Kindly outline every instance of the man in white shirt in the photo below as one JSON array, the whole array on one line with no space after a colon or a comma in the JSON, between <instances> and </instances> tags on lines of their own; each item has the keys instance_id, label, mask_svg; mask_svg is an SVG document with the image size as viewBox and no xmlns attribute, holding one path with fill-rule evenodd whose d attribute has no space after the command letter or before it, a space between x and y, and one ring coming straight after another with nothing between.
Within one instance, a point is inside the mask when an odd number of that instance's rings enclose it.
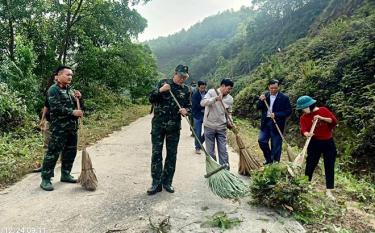
<instances>
[{"instance_id":1,"label":"man in white shirt","mask_svg":"<svg viewBox=\"0 0 375 233\"><path fill-rule=\"evenodd\" d=\"M228 158L228 154L226 146L227 144L227 122L228 120L221 102L222 101L228 113L231 113L232 109L233 102L233 98L230 94L234 84L232 80L228 79L223 79L221 82L221 86L215 92L215 89L210 89L204 97L200 105L205 107L204 120L203 118L204 132L205 142L207 151L210 155L210 156L216 160L215 149L215 139L217 143L219 162L221 165L225 164L229 164ZM229 114L228 117L232 117Z\"/></svg>"}]
</instances>

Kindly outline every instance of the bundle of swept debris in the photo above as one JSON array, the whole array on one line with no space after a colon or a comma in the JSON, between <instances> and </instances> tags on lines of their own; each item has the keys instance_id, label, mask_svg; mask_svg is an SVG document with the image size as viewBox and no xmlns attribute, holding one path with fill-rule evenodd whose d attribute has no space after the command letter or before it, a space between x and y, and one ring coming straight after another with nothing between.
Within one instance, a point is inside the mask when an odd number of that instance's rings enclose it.
<instances>
[{"instance_id":1,"label":"bundle of swept debris","mask_svg":"<svg viewBox=\"0 0 375 233\"><path fill-rule=\"evenodd\" d=\"M255 203L274 208L283 208L290 211L297 210L304 207L301 206L303 195L311 190L311 188L306 176L297 174L298 175L293 175L288 171L287 167L292 165L290 164L278 163L267 166L262 170L253 173L253 175L250 187L252 196Z\"/></svg>"}]
</instances>

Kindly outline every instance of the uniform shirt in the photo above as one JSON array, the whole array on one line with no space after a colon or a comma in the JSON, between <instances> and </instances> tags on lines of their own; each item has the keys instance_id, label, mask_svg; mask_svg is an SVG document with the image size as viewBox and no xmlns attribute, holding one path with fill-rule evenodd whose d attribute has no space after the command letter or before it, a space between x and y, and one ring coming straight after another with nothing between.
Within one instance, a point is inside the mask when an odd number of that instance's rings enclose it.
<instances>
[{"instance_id":1,"label":"uniform shirt","mask_svg":"<svg viewBox=\"0 0 375 233\"><path fill-rule=\"evenodd\" d=\"M174 83L172 79L166 79L160 81L150 95L149 100L154 106L154 110L153 125L155 125L166 128L170 130L176 130L181 128L181 115L179 112L179 108L170 94L169 91L161 93L160 94L159 90L166 82L171 86L171 90L174 95L181 106L181 107L186 109L190 114L191 110L191 103L190 92L188 86L184 85L178 85Z\"/></svg>"},{"instance_id":2,"label":"uniform shirt","mask_svg":"<svg viewBox=\"0 0 375 233\"><path fill-rule=\"evenodd\" d=\"M75 102L73 90L69 87L64 89L59 87L56 83L49 88L48 93L48 99L49 109L51 121L51 129L57 129L55 128L66 130L78 130L78 124L77 117L73 116L73 112L76 108L76 104Z\"/></svg>"},{"instance_id":3,"label":"uniform shirt","mask_svg":"<svg viewBox=\"0 0 375 233\"><path fill-rule=\"evenodd\" d=\"M312 126L314 117L315 115L319 115L326 118L330 118L332 119L332 123L328 123L324 121L320 120L318 122L314 131L314 134L313 139L322 140L327 140L332 138L333 134L333 130L337 124L337 119L332 112L330 112L327 108L323 107L319 107L319 110L312 112L308 114L305 113L301 116L300 121L300 129L302 136L305 132L309 132Z\"/></svg>"},{"instance_id":4,"label":"uniform shirt","mask_svg":"<svg viewBox=\"0 0 375 233\"><path fill-rule=\"evenodd\" d=\"M45 118L49 123L50 121L50 115L49 108L50 108L48 100L48 96L46 96L44 106L45 108L46 106L47 110L45 114Z\"/></svg>"}]
</instances>

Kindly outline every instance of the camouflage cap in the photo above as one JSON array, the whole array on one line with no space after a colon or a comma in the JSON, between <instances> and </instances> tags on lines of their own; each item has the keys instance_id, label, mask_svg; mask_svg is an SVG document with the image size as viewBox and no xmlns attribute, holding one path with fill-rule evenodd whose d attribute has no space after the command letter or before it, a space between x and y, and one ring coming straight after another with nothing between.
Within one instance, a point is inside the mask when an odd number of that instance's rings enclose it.
<instances>
[{"instance_id":1,"label":"camouflage cap","mask_svg":"<svg viewBox=\"0 0 375 233\"><path fill-rule=\"evenodd\" d=\"M188 66L184 65L181 65L181 64L177 66L175 70L175 72L182 76L187 77L189 77L188 70Z\"/></svg>"}]
</instances>

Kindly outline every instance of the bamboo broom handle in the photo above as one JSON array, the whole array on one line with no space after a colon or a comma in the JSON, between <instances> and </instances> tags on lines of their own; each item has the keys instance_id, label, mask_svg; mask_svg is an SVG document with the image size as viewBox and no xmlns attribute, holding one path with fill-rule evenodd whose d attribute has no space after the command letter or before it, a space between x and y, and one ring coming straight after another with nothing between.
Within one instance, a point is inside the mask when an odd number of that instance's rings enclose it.
<instances>
[{"instance_id":1,"label":"bamboo broom handle","mask_svg":"<svg viewBox=\"0 0 375 233\"><path fill-rule=\"evenodd\" d=\"M222 99L221 98L220 102L225 114L227 119L233 127L234 125L234 124L232 120L230 119L229 114L229 113L225 107L225 106ZM219 94L216 88L214 86L213 90L214 89L217 95L218 97L219 95Z\"/></svg>"},{"instance_id":2,"label":"bamboo broom handle","mask_svg":"<svg viewBox=\"0 0 375 233\"><path fill-rule=\"evenodd\" d=\"M283 141L287 144L288 144L285 139L275 119L273 117L272 119L273 121L277 129L277 130L281 137ZM272 111L271 111L269 106L266 100L264 100L264 102L268 110L272 113Z\"/></svg>"},{"instance_id":3,"label":"bamboo broom handle","mask_svg":"<svg viewBox=\"0 0 375 233\"><path fill-rule=\"evenodd\" d=\"M194 130L194 129L189 120L185 117L184 117L188 123L190 127L192 130L194 136L197 140L202 149L207 156L208 154L204 147L200 141ZM182 109L182 107L175 96L170 89L169 92L177 105L179 109Z\"/></svg>"},{"instance_id":4,"label":"bamboo broom handle","mask_svg":"<svg viewBox=\"0 0 375 233\"><path fill-rule=\"evenodd\" d=\"M80 134L83 135L84 131L83 126L83 120L82 118L84 117L79 117L78 120ZM78 98L74 97L76 101L77 105L77 110L81 110L81 108L80 103ZM86 145L86 144L85 140L78 140L81 141L83 149ZM79 145L79 142L76 144Z\"/></svg>"},{"instance_id":5,"label":"bamboo broom handle","mask_svg":"<svg viewBox=\"0 0 375 233\"><path fill-rule=\"evenodd\" d=\"M194 136L198 142L201 147L202 150L204 151L205 155L210 157L210 156L207 152L205 148L200 141L195 132L194 129L187 118L185 117L184 117L192 130ZM222 165L217 169L205 175L205 178L208 178L218 172L230 166L227 165L229 164L226 164ZM180 109L182 109L182 107L179 103L177 99L170 89L169 92L171 95L173 99L179 108Z\"/></svg>"},{"instance_id":6,"label":"bamboo broom handle","mask_svg":"<svg viewBox=\"0 0 375 233\"><path fill-rule=\"evenodd\" d=\"M305 156L307 149L312 138L312 136L309 136L306 141L302 151L302 155ZM316 127L318 120L319 119L315 119L312 126L310 130L310 134L312 134L314 131Z\"/></svg>"},{"instance_id":7,"label":"bamboo broom handle","mask_svg":"<svg viewBox=\"0 0 375 233\"><path fill-rule=\"evenodd\" d=\"M288 146L286 147L290 147L290 146L286 140L277 123L275 119L273 117L272 119L273 121L277 129L277 130L283 141ZM265 98L264 102L268 110L272 113L272 111L271 111L269 106ZM292 161L291 155L288 153L287 153L289 161Z\"/></svg>"},{"instance_id":8,"label":"bamboo broom handle","mask_svg":"<svg viewBox=\"0 0 375 233\"><path fill-rule=\"evenodd\" d=\"M203 176L206 178L208 178L220 171L224 169L230 168L228 167L230 166L226 163L224 164L218 168L213 171L208 173L205 175Z\"/></svg>"}]
</instances>

